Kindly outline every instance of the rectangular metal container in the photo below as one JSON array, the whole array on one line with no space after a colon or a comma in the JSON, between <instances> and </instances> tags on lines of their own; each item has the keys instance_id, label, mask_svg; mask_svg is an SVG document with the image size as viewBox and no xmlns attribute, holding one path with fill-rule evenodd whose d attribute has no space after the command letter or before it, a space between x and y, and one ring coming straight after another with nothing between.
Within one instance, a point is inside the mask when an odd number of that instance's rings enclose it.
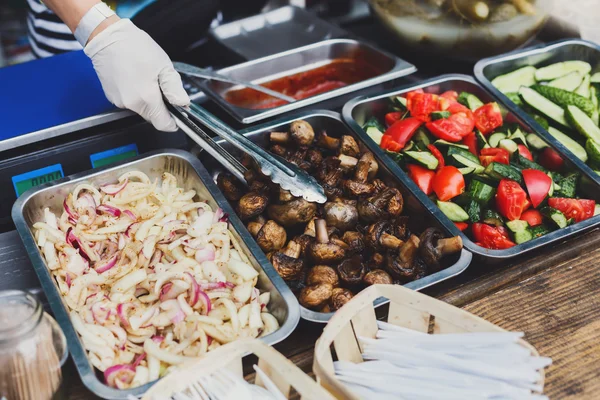
<instances>
[{"instance_id":1,"label":"rectangular metal container","mask_svg":"<svg viewBox=\"0 0 600 400\"><path fill-rule=\"evenodd\" d=\"M127 399L128 395L141 396L153 383L126 390L110 388L99 379L98 374L90 362L70 319L57 287L35 242L32 227L34 223L43 219L43 208L48 207L55 212L62 213L62 203L66 195L82 182L98 186L116 181L119 176L128 171L142 171L152 179L160 178L164 172L168 172L178 178L178 184L186 190L192 189L213 208L221 207L230 217L230 230L242 246L252 262L254 268L259 271L258 286L262 291L269 291L271 295L271 304L269 308L280 323L280 329L262 339L269 344L275 344L285 339L295 328L299 321L299 305L296 298L265 257L212 180L210 176L198 159L188 152L177 150L164 150L145 154L132 160L106 168L93 170L70 176L55 182L39 186L24 193L15 203L12 210L12 216L55 318L66 335L70 352L82 380L88 389L101 397L109 399Z\"/></svg>"},{"instance_id":2,"label":"rectangular metal container","mask_svg":"<svg viewBox=\"0 0 600 400\"><path fill-rule=\"evenodd\" d=\"M278 107L268 109L256 110L234 106L225 100L224 93L237 86L228 83L215 81L203 81L201 86L206 95L213 100L240 122L248 124L290 111L385 82L416 72L415 66L388 53L357 41L348 39L333 39L316 43L251 61L220 70L221 74L242 80L249 81L258 84L312 69L338 59L359 59L364 62L366 60L382 73L372 78Z\"/></svg>"},{"instance_id":3,"label":"rectangular metal container","mask_svg":"<svg viewBox=\"0 0 600 400\"><path fill-rule=\"evenodd\" d=\"M302 8L291 6L285 6L271 11L221 25L211 30L210 34L215 40L247 60L251 60L329 39L347 37L348 33L339 27L321 19L314 14Z\"/></svg>"},{"instance_id":4,"label":"rectangular metal container","mask_svg":"<svg viewBox=\"0 0 600 400\"><path fill-rule=\"evenodd\" d=\"M501 99L508 108L530 124L546 141L551 143L562 152L571 155L572 162L579 168L585 171L600 184L600 176L593 169L573 155L569 150L551 135L537 122L528 114L492 85L491 81L496 77L528 65L537 66L543 66L562 61L573 60L586 61L592 65L592 73L600 71L600 46L595 43L580 39L567 39L544 45L544 44L523 49L501 55L480 60L475 66L474 71L477 80L496 97Z\"/></svg>"},{"instance_id":5,"label":"rectangular metal container","mask_svg":"<svg viewBox=\"0 0 600 400\"><path fill-rule=\"evenodd\" d=\"M292 122L301 119L307 121L313 128L315 132L327 131L330 136L338 137L344 134L349 134L359 141L366 143L364 137L353 133L342 121L339 113L318 110L301 112L270 123L240 131L244 136L265 149L268 142L269 133L273 131L286 131ZM451 231L439 223L433 212L425 207L420 199L416 198L392 169L394 163L380 152L374 153L379 165L379 169L382 179L396 187L402 192L404 199L405 215L419 214L426 220L427 226L437 226L447 234ZM457 275L464 271L471 262L472 254L463 249L452 265L447 268L418 280L408 283L403 286L416 290L420 290ZM315 322L326 323L333 314L313 311L301 306L301 318ZM202 160L204 164L215 180L218 175L224 168L207 154ZM219 139L218 143L233 154L240 154L233 146ZM387 300L382 298L377 300L376 306L387 304Z\"/></svg>"},{"instance_id":6,"label":"rectangular metal container","mask_svg":"<svg viewBox=\"0 0 600 400\"><path fill-rule=\"evenodd\" d=\"M466 75L451 74L441 76L427 80L417 85L402 88L373 97L360 97L349 102L344 106L343 113L344 120L361 139L365 140L374 153L385 154L374 141L367 136L362 127L367 118L371 116L383 117L385 113L389 111L390 97L400 95L418 89L433 93L442 93L446 91L469 92L477 96L485 103L495 101L505 106L504 101L500 98L496 98L481 86L471 77ZM532 240L504 250L492 250L477 245L461 232L418 187L396 163L390 161L390 170L401 179L404 184L421 203L454 235L461 235L465 246L472 252L489 260L497 260L515 257L549 244L567 239L579 233L600 225L600 215L556 231ZM592 179L589 171L581 169L573 160L575 157L566 152L553 141L548 140L549 145L559 152L564 158L568 167L583 172L582 187L586 196L600 202L600 185ZM505 120L519 123L529 132L540 133L529 122L511 110Z\"/></svg>"}]
</instances>

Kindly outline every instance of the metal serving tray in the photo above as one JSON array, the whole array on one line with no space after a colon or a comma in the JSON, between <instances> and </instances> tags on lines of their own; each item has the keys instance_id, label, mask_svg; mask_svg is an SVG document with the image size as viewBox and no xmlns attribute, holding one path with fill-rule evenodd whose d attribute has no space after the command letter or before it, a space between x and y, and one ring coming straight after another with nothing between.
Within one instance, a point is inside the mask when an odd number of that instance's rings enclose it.
<instances>
[{"instance_id":1,"label":"metal serving tray","mask_svg":"<svg viewBox=\"0 0 600 400\"><path fill-rule=\"evenodd\" d=\"M362 127L367 118L374 115L380 117L389 111L389 98L421 88L426 92L437 93L442 93L450 90L460 92L464 91L472 93L479 97L485 103L493 101L498 102L504 106L504 100L496 98L482 87L471 76L454 74L440 76L423 82L415 86L405 87L373 97L360 97L349 102L343 107L343 115L344 119L362 140L366 141L373 152L381 155L385 154L374 141L368 138ZM472 252L489 260L497 260L515 257L540 247L555 242L564 240L579 233L600 225L600 215L567 227L505 250L491 250L477 245L458 229L418 187L396 163L390 161L390 170L401 179L403 183L413 194L453 235L461 235L465 246ZM586 196L599 202L600 198L600 185L592 179L588 170L584 170L575 163L571 154L566 152L553 141L548 140L549 144L563 156L569 168L582 171L585 179L582 183L582 188ZM505 120L519 123L528 131L537 133L537 129L515 112L510 112Z\"/></svg>"},{"instance_id":2,"label":"metal serving tray","mask_svg":"<svg viewBox=\"0 0 600 400\"><path fill-rule=\"evenodd\" d=\"M600 183L600 176L587 165L576 157L562 144L551 135L536 121L501 92L493 86L491 82L495 77L512 71L521 67L529 65L538 66L548 65L557 62L572 60L577 60L589 62L593 66L592 73L600 71L600 46L595 43L580 39L567 39L544 45L535 46L501 55L480 60L475 66L474 71L476 79L487 89L492 92L495 97L500 98L511 111L519 116L533 127L544 139L562 152L570 155L572 162Z\"/></svg>"},{"instance_id":3,"label":"metal serving tray","mask_svg":"<svg viewBox=\"0 0 600 400\"><path fill-rule=\"evenodd\" d=\"M164 171L174 175L185 190L196 190L199 197L206 200L212 208L221 207L230 217L230 229L240 243L251 260L254 267L259 272L258 287L271 293L271 311L280 323L280 329L262 339L265 343L274 344L283 340L294 330L299 321L299 306L296 298L265 257L214 183L206 170L197 158L187 152L179 150L163 150L145 154L132 160L107 168L90 171L70 176L55 182L42 185L28 191L17 200L12 210L13 219L47 298L52 311L68 340L69 349L82 380L88 389L101 397L111 399L126 399L128 395L141 396L153 383L126 390L111 389L101 381L92 365L72 324L57 287L35 242L32 229L33 224L43 219L43 210L46 206L57 212L62 212L62 200L78 185L85 182L97 186L116 181L117 177L128 171L141 171L147 174L151 179L160 178Z\"/></svg>"},{"instance_id":4,"label":"metal serving tray","mask_svg":"<svg viewBox=\"0 0 600 400\"><path fill-rule=\"evenodd\" d=\"M363 136L352 133L342 121L340 114L335 112L318 110L301 112L285 118L253 128L246 129L241 131L247 138L264 148L268 142L268 134L273 131L286 131L292 122L301 119L309 122L317 133L324 130L331 136L338 137L343 134L351 134L359 141L366 142ZM380 177L400 189L404 197L405 211L406 216L415 213L424 216L427 226L437 226L447 233L452 232L440 224L433 211L426 208L420 199L414 197L402 180L397 178L397 174L392 168L395 164L387 157L383 156L381 152L376 152L375 156L379 164ZM456 259L453 265L441 271L409 283L404 286L414 290L420 290L457 275L464 271L471 262L472 254L463 249L460 255L456 255ZM301 318L315 322L326 323L333 314L313 311L301 306ZM218 175L224 168L207 154L202 160L204 164L215 180ZM217 143L234 154L240 153L233 146L221 140ZM387 303L388 299L380 298L375 303L376 307Z\"/></svg>"},{"instance_id":5,"label":"metal serving tray","mask_svg":"<svg viewBox=\"0 0 600 400\"><path fill-rule=\"evenodd\" d=\"M225 100L223 96L226 91L237 87L231 84L215 81L203 81L201 86L206 95L215 101L236 119L244 124L248 124L325 100L375 85L416 72L415 66L390 54L366 44L351 39L332 39L265 57L220 70L221 74L243 80L258 83L268 82L272 80L315 68L337 59L356 59L367 60L379 70L383 70L381 74L372 78L275 108L256 110L234 106Z\"/></svg>"},{"instance_id":6,"label":"metal serving tray","mask_svg":"<svg viewBox=\"0 0 600 400\"><path fill-rule=\"evenodd\" d=\"M245 59L251 60L325 40L349 36L348 33L339 27L323 20L307 10L293 6L286 6L268 12L221 25L211 30L210 34L219 42Z\"/></svg>"}]
</instances>

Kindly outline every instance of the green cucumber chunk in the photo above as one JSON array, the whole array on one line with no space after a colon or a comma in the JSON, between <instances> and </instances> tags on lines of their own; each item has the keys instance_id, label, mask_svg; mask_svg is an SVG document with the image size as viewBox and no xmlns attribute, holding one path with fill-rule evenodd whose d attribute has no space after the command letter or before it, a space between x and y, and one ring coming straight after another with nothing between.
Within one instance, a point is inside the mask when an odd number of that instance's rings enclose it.
<instances>
[{"instance_id":1,"label":"green cucumber chunk","mask_svg":"<svg viewBox=\"0 0 600 400\"><path fill-rule=\"evenodd\" d=\"M564 214L560 211L551 207L546 206L541 209L540 212L553 223L559 228L563 228L568 225L568 221Z\"/></svg>"},{"instance_id":2,"label":"green cucumber chunk","mask_svg":"<svg viewBox=\"0 0 600 400\"><path fill-rule=\"evenodd\" d=\"M516 244L520 244L533 239L533 236L526 221L518 220L508 221L506 224L509 230L513 232L515 239Z\"/></svg>"},{"instance_id":3,"label":"green cucumber chunk","mask_svg":"<svg viewBox=\"0 0 600 400\"><path fill-rule=\"evenodd\" d=\"M547 130L549 126L548 120L542 116L537 114L533 114L532 117L536 122L542 126L542 128Z\"/></svg>"},{"instance_id":4,"label":"green cucumber chunk","mask_svg":"<svg viewBox=\"0 0 600 400\"><path fill-rule=\"evenodd\" d=\"M569 127L569 125L565 117L565 112L562 108L534 90L530 88L523 87L519 92L525 103L540 112L544 115L564 126Z\"/></svg>"},{"instance_id":5,"label":"green cucumber chunk","mask_svg":"<svg viewBox=\"0 0 600 400\"><path fill-rule=\"evenodd\" d=\"M497 211L490 209L488 209L483 212L482 217L484 223L497 226L503 226L504 224L504 219Z\"/></svg>"},{"instance_id":6,"label":"green cucumber chunk","mask_svg":"<svg viewBox=\"0 0 600 400\"><path fill-rule=\"evenodd\" d=\"M583 75L590 73L591 69L591 65L583 61L573 60L571 61L566 61L553 64L537 69L534 74L537 81L550 81L564 76L572 72L577 72Z\"/></svg>"},{"instance_id":7,"label":"green cucumber chunk","mask_svg":"<svg viewBox=\"0 0 600 400\"><path fill-rule=\"evenodd\" d=\"M365 132L375 143L379 145L384 135L383 133L376 128L371 126L372 127L367 127Z\"/></svg>"},{"instance_id":8,"label":"green cucumber chunk","mask_svg":"<svg viewBox=\"0 0 600 400\"><path fill-rule=\"evenodd\" d=\"M451 116L451 113L448 111L435 111L430 114L431 120L445 119Z\"/></svg>"},{"instance_id":9,"label":"green cucumber chunk","mask_svg":"<svg viewBox=\"0 0 600 400\"><path fill-rule=\"evenodd\" d=\"M456 222L463 222L469 220L469 216L465 210L458 205L452 202L443 202L438 200L437 203L438 206L444 215L446 215L451 221Z\"/></svg>"},{"instance_id":10,"label":"green cucumber chunk","mask_svg":"<svg viewBox=\"0 0 600 400\"><path fill-rule=\"evenodd\" d=\"M585 149L590 158L594 163L599 164L600 162L600 144L590 139L587 139L585 147Z\"/></svg>"},{"instance_id":11,"label":"green cucumber chunk","mask_svg":"<svg viewBox=\"0 0 600 400\"><path fill-rule=\"evenodd\" d=\"M472 111L474 111L478 108L484 105L484 103L476 96L470 93L466 92L461 92L457 100L459 103L467 107Z\"/></svg>"},{"instance_id":12,"label":"green cucumber chunk","mask_svg":"<svg viewBox=\"0 0 600 400\"><path fill-rule=\"evenodd\" d=\"M506 74L498 76L491 81L492 85L494 86L503 93L518 92L521 86L525 86L528 87L536 83L535 76L536 68L532 66L526 66Z\"/></svg>"},{"instance_id":13,"label":"green cucumber chunk","mask_svg":"<svg viewBox=\"0 0 600 400\"><path fill-rule=\"evenodd\" d=\"M520 142L526 146L528 146L528 144L525 135L521 130L522 129L517 128L513 133L509 135L507 139L509 139L515 142Z\"/></svg>"},{"instance_id":14,"label":"green cucumber chunk","mask_svg":"<svg viewBox=\"0 0 600 400\"><path fill-rule=\"evenodd\" d=\"M526 136L526 139L529 145L533 148L537 150L541 150L548 146L548 144L542 139L537 135L533 133L531 133Z\"/></svg>"},{"instance_id":15,"label":"green cucumber chunk","mask_svg":"<svg viewBox=\"0 0 600 400\"><path fill-rule=\"evenodd\" d=\"M539 226L531 227L529 229L530 233L532 234L533 238L537 238L545 235L551 232L551 230L547 227L543 225L537 225Z\"/></svg>"},{"instance_id":16,"label":"green cucumber chunk","mask_svg":"<svg viewBox=\"0 0 600 400\"><path fill-rule=\"evenodd\" d=\"M560 180L560 187L555 194L555 197L575 198L576 194L577 185L580 177L580 173L574 172Z\"/></svg>"},{"instance_id":17,"label":"green cucumber chunk","mask_svg":"<svg viewBox=\"0 0 600 400\"><path fill-rule=\"evenodd\" d=\"M585 75L580 86L576 89L574 93L575 93L586 98L590 98L590 75Z\"/></svg>"},{"instance_id":18,"label":"green cucumber chunk","mask_svg":"<svg viewBox=\"0 0 600 400\"><path fill-rule=\"evenodd\" d=\"M490 146L485 136L480 131L476 129L475 132L475 133L477 140L477 145L478 149L489 148Z\"/></svg>"},{"instance_id":19,"label":"green cucumber chunk","mask_svg":"<svg viewBox=\"0 0 600 400\"><path fill-rule=\"evenodd\" d=\"M470 183L468 189L468 193L471 198L479 203L483 205L487 205L494 196L496 192L496 188L492 186L478 180L473 179Z\"/></svg>"},{"instance_id":20,"label":"green cucumber chunk","mask_svg":"<svg viewBox=\"0 0 600 400\"><path fill-rule=\"evenodd\" d=\"M570 122L577 130L581 134L587 138L600 143L600 128L581 110L577 107L571 105L566 108L566 117Z\"/></svg>"},{"instance_id":21,"label":"green cucumber chunk","mask_svg":"<svg viewBox=\"0 0 600 400\"><path fill-rule=\"evenodd\" d=\"M578 158L582 161L586 162L588 158L588 154L586 151L586 149L573 139L557 129L553 127L549 127L548 132L551 135L568 149Z\"/></svg>"},{"instance_id":22,"label":"green cucumber chunk","mask_svg":"<svg viewBox=\"0 0 600 400\"><path fill-rule=\"evenodd\" d=\"M438 166L438 160L434 155L429 152L423 151L405 151L402 153L419 164L431 170L435 170Z\"/></svg>"},{"instance_id":23,"label":"green cucumber chunk","mask_svg":"<svg viewBox=\"0 0 600 400\"><path fill-rule=\"evenodd\" d=\"M434 145L436 145L438 147L456 147L468 150L468 146L463 144L450 142L441 139L434 141Z\"/></svg>"},{"instance_id":24,"label":"green cucumber chunk","mask_svg":"<svg viewBox=\"0 0 600 400\"><path fill-rule=\"evenodd\" d=\"M374 127L375 128L379 131L381 132L385 132L386 130L385 126L375 117L373 116L368 119L363 126L364 131L365 130L370 127Z\"/></svg>"},{"instance_id":25,"label":"green cucumber chunk","mask_svg":"<svg viewBox=\"0 0 600 400\"><path fill-rule=\"evenodd\" d=\"M548 86L561 89L566 90L571 92L576 90L581 84L584 77L585 76L577 71L574 71L562 77L553 80L548 83Z\"/></svg>"},{"instance_id":26,"label":"green cucumber chunk","mask_svg":"<svg viewBox=\"0 0 600 400\"><path fill-rule=\"evenodd\" d=\"M503 139L499 141L498 147L508 151L511 154L515 153L518 149L518 146L516 142L510 139Z\"/></svg>"},{"instance_id":27,"label":"green cucumber chunk","mask_svg":"<svg viewBox=\"0 0 600 400\"><path fill-rule=\"evenodd\" d=\"M523 182L522 176L519 170L511 165L507 165L495 162L491 162L485 169L485 174L491 178L498 181L502 179L510 179L522 184Z\"/></svg>"},{"instance_id":28,"label":"green cucumber chunk","mask_svg":"<svg viewBox=\"0 0 600 400\"><path fill-rule=\"evenodd\" d=\"M504 133L499 132L491 135L490 136L488 140L489 145L492 147L498 147L500 141L507 138L508 136Z\"/></svg>"},{"instance_id":29,"label":"green cucumber chunk","mask_svg":"<svg viewBox=\"0 0 600 400\"><path fill-rule=\"evenodd\" d=\"M465 210L469 217L468 221L471 223L475 223L480 221L481 219L481 204L474 200L472 200L466 205Z\"/></svg>"},{"instance_id":30,"label":"green cucumber chunk","mask_svg":"<svg viewBox=\"0 0 600 400\"><path fill-rule=\"evenodd\" d=\"M407 101L405 97L397 96L393 98L392 101L394 104L395 105L403 109L406 109L407 107Z\"/></svg>"}]
</instances>

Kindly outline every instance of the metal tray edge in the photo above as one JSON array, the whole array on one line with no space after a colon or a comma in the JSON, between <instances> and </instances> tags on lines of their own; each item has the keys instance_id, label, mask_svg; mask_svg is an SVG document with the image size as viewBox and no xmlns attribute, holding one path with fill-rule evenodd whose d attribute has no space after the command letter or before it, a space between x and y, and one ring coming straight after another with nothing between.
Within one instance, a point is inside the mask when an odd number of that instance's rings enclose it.
<instances>
[{"instance_id":1,"label":"metal tray edge","mask_svg":"<svg viewBox=\"0 0 600 400\"><path fill-rule=\"evenodd\" d=\"M230 223L244 241L253 256L263 269L288 306L288 317L283 325L275 332L261 339L268 344L276 344L288 337L296 327L300 320L299 304L296 298L289 288L274 269L252 239L248 241L249 234L229 204L216 186L205 168L195 156L186 151L175 149L165 149L146 153L131 159L104 167L75 174L56 181L38 186L29 190L19 197L13 206L11 214L22 241L43 289L55 318L68 339L73 339L75 345L68 347L82 381L89 390L104 398L113 399L126 399L129 395L140 396L152 386L156 381L135 388L123 390L111 388L101 383L96 376L94 369L90 367L87 355L72 324L59 292L44 262L22 213L23 205L38 192L69 182L86 179L90 176L100 174L108 170L135 163L148 158L166 155L178 157L189 163L200 178L216 201L230 216Z\"/></svg>"},{"instance_id":2,"label":"metal tray edge","mask_svg":"<svg viewBox=\"0 0 600 400\"><path fill-rule=\"evenodd\" d=\"M492 250L478 246L456 227L439 209L414 183L403 170L386 156L390 163L390 168L405 184L419 202L432 213L441 224L454 235L460 235L466 248L473 253L488 259L509 259L548 244L569 238L574 235L600 225L600 215L556 231L506 250ZM509 109L518 118L531 128L533 132L540 133L535 124L529 123L528 119L522 117L520 113L514 112L513 107L509 107L506 103L477 82L472 76L460 74L445 74L414 84L405 85L393 90L374 96L361 96L347 102L343 108L342 114L345 122L360 137L364 140L368 139L367 135L352 117L352 110L360 104L393 96L412 90L430 86L450 80L461 80L479 86L493 98ZM578 168L584 172L587 177L592 178L588 172L580 167L572 158L571 153L563 151L563 145L557 146L554 139L547 141ZM367 140L368 146L373 152L385 154L372 140ZM593 183L600 186L600 182L592 179Z\"/></svg>"}]
</instances>

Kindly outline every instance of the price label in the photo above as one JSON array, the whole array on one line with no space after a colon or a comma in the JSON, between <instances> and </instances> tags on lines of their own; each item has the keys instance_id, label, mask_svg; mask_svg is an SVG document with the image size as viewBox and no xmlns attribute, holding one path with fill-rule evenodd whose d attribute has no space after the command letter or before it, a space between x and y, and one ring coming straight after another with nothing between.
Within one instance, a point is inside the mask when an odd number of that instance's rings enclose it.
<instances>
[{"instance_id":1,"label":"price label","mask_svg":"<svg viewBox=\"0 0 600 400\"><path fill-rule=\"evenodd\" d=\"M134 157L138 155L138 150L136 144L131 144L101 152L90 155L90 160L93 168L97 168Z\"/></svg>"},{"instance_id":2,"label":"price label","mask_svg":"<svg viewBox=\"0 0 600 400\"><path fill-rule=\"evenodd\" d=\"M12 181L17 198L29 189L48 182L63 178L64 176L63 170L61 164L56 164L18 175L12 177Z\"/></svg>"}]
</instances>

